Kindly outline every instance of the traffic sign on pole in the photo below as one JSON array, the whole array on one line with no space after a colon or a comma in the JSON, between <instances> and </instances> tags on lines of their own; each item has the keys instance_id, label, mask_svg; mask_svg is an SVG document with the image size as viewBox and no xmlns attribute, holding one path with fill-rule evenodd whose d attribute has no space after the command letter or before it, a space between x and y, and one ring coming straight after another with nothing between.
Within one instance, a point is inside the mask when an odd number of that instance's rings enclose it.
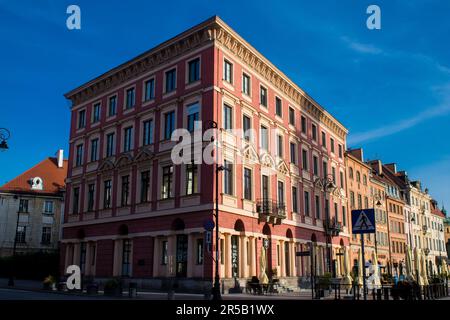
<instances>
[{"instance_id":1,"label":"traffic sign on pole","mask_svg":"<svg viewBox=\"0 0 450 320\"><path fill-rule=\"evenodd\" d=\"M361 210L352 210L352 233L357 234L374 233L376 232L375 223L375 209L363 209Z\"/></svg>"}]
</instances>

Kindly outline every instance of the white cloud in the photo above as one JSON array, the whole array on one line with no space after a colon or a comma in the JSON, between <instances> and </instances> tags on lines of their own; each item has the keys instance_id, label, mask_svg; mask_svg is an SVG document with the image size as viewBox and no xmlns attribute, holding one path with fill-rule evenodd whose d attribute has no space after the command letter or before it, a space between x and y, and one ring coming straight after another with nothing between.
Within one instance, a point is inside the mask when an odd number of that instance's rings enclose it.
<instances>
[{"instance_id":1,"label":"white cloud","mask_svg":"<svg viewBox=\"0 0 450 320\"><path fill-rule=\"evenodd\" d=\"M450 113L450 101L446 101L445 104L432 108L428 109L409 118L401 120L397 122L361 133L350 134L348 140L348 144L352 145L392 135L399 132L406 130L413 127L422 122L438 116L444 115Z\"/></svg>"},{"instance_id":2,"label":"white cloud","mask_svg":"<svg viewBox=\"0 0 450 320\"><path fill-rule=\"evenodd\" d=\"M348 47L357 52L362 53L378 55L383 53L383 50L371 44L365 44L351 39L347 37L344 36L340 38L343 41L348 45Z\"/></svg>"}]
</instances>

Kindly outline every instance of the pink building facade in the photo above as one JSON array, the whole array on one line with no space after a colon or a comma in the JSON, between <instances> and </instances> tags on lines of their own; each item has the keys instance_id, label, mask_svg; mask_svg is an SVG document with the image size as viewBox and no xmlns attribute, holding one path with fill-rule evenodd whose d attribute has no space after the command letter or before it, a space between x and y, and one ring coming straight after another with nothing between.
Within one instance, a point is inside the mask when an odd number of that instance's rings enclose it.
<instances>
[{"instance_id":1,"label":"pink building facade","mask_svg":"<svg viewBox=\"0 0 450 320\"><path fill-rule=\"evenodd\" d=\"M163 287L167 279L177 277L180 287L200 291L210 289L214 273L215 249L219 249L220 274L226 288L233 286L236 279L242 283L253 276L261 277L262 263L268 277L279 277L285 285L298 286L309 279L311 268L310 257L297 257L295 252L308 250L311 242L314 246L313 272L318 275L333 269L337 276L342 273L339 263L329 263L328 247L333 261L339 261L338 253L349 241L350 223L346 205L344 149L347 130L336 120L221 20L213 17L76 89L65 95L72 101L72 113L66 209L61 250L61 268L78 263L84 275L100 279L119 277L133 279L146 287ZM171 152L178 142L169 140L174 129L183 127L193 133L207 128L212 119L219 125L215 136L221 143L221 149L215 153L226 170L219 173L219 190L220 242L216 245L213 237L204 230L205 221L213 219L215 200L215 166L210 164L173 164ZM324 193L320 183L326 176L335 181L333 191ZM235 134L234 129L252 129L252 134ZM334 236L327 239L327 231L334 230ZM193 121L201 121L203 128L199 129ZM266 257L265 261L260 260L263 250Z\"/></svg>"}]
</instances>

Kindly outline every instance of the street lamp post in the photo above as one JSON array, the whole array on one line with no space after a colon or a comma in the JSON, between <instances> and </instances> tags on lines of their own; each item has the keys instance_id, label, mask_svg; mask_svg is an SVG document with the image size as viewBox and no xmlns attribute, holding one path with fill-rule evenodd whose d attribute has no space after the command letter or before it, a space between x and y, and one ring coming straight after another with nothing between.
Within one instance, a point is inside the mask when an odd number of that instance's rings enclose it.
<instances>
[{"instance_id":1,"label":"street lamp post","mask_svg":"<svg viewBox=\"0 0 450 320\"><path fill-rule=\"evenodd\" d=\"M377 192L373 197L373 207L375 210L375 207L380 207L382 205L381 201L381 197ZM377 243L377 234L375 231L374 236L375 248L375 252L378 258ZM378 263L377 261L374 263Z\"/></svg>"},{"instance_id":2,"label":"street lamp post","mask_svg":"<svg viewBox=\"0 0 450 320\"><path fill-rule=\"evenodd\" d=\"M214 282L212 290L212 299L216 301L218 300L222 300L220 289L220 284L219 261L219 180L219 172L227 169L223 166L219 165L218 160L218 150L215 150L216 161L215 166L215 215L214 213L215 219L215 242L216 246L215 255L215 275ZM210 121L209 124L211 129L218 129L218 124L214 121Z\"/></svg>"},{"instance_id":3,"label":"street lamp post","mask_svg":"<svg viewBox=\"0 0 450 320\"><path fill-rule=\"evenodd\" d=\"M336 190L336 186L334 182L334 178L332 175L328 175L323 178L317 178L315 182L316 185L320 186L321 190L324 194L325 200L325 209L326 219L325 223L326 241L327 255L328 261L327 266L328 272L332 273L332 251L330 246L332 242L332 237L339 235L340 227L336 219L332 225L330 218L330 213L329 202L327 206L326 198L326 194L332 192Z\"/></svg>"}]
</instances>

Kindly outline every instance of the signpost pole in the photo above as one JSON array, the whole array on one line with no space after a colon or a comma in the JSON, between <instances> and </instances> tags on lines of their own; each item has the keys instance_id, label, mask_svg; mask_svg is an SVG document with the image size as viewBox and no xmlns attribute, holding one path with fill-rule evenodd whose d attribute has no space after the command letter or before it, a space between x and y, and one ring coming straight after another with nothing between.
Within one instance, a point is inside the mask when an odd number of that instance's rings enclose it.
<instances>
[{"instance_id":1,"label":"signpost pole","mask_svg":"<svg viewBox=\"0 0 450 320\"><path fill-rule=\"evenodd\" d=\"M362 265L363 271L362 269L363 279L363 299L366 300L366 278L365 261L364 244L364 233L361 233L361 247L362 261Z\"/></svg>"},{"instance_id":2,"label":"signpost pole","mask_svg":"<svg viewBox=\"0 0 450 320\"><path fill-rule=\"evenodd\" d=\"M312 301L314 298L314 284L313 267L313 245L311 241L310 246L310 271L311 285L311 289Z\"/></svg>"}]
</instances>

